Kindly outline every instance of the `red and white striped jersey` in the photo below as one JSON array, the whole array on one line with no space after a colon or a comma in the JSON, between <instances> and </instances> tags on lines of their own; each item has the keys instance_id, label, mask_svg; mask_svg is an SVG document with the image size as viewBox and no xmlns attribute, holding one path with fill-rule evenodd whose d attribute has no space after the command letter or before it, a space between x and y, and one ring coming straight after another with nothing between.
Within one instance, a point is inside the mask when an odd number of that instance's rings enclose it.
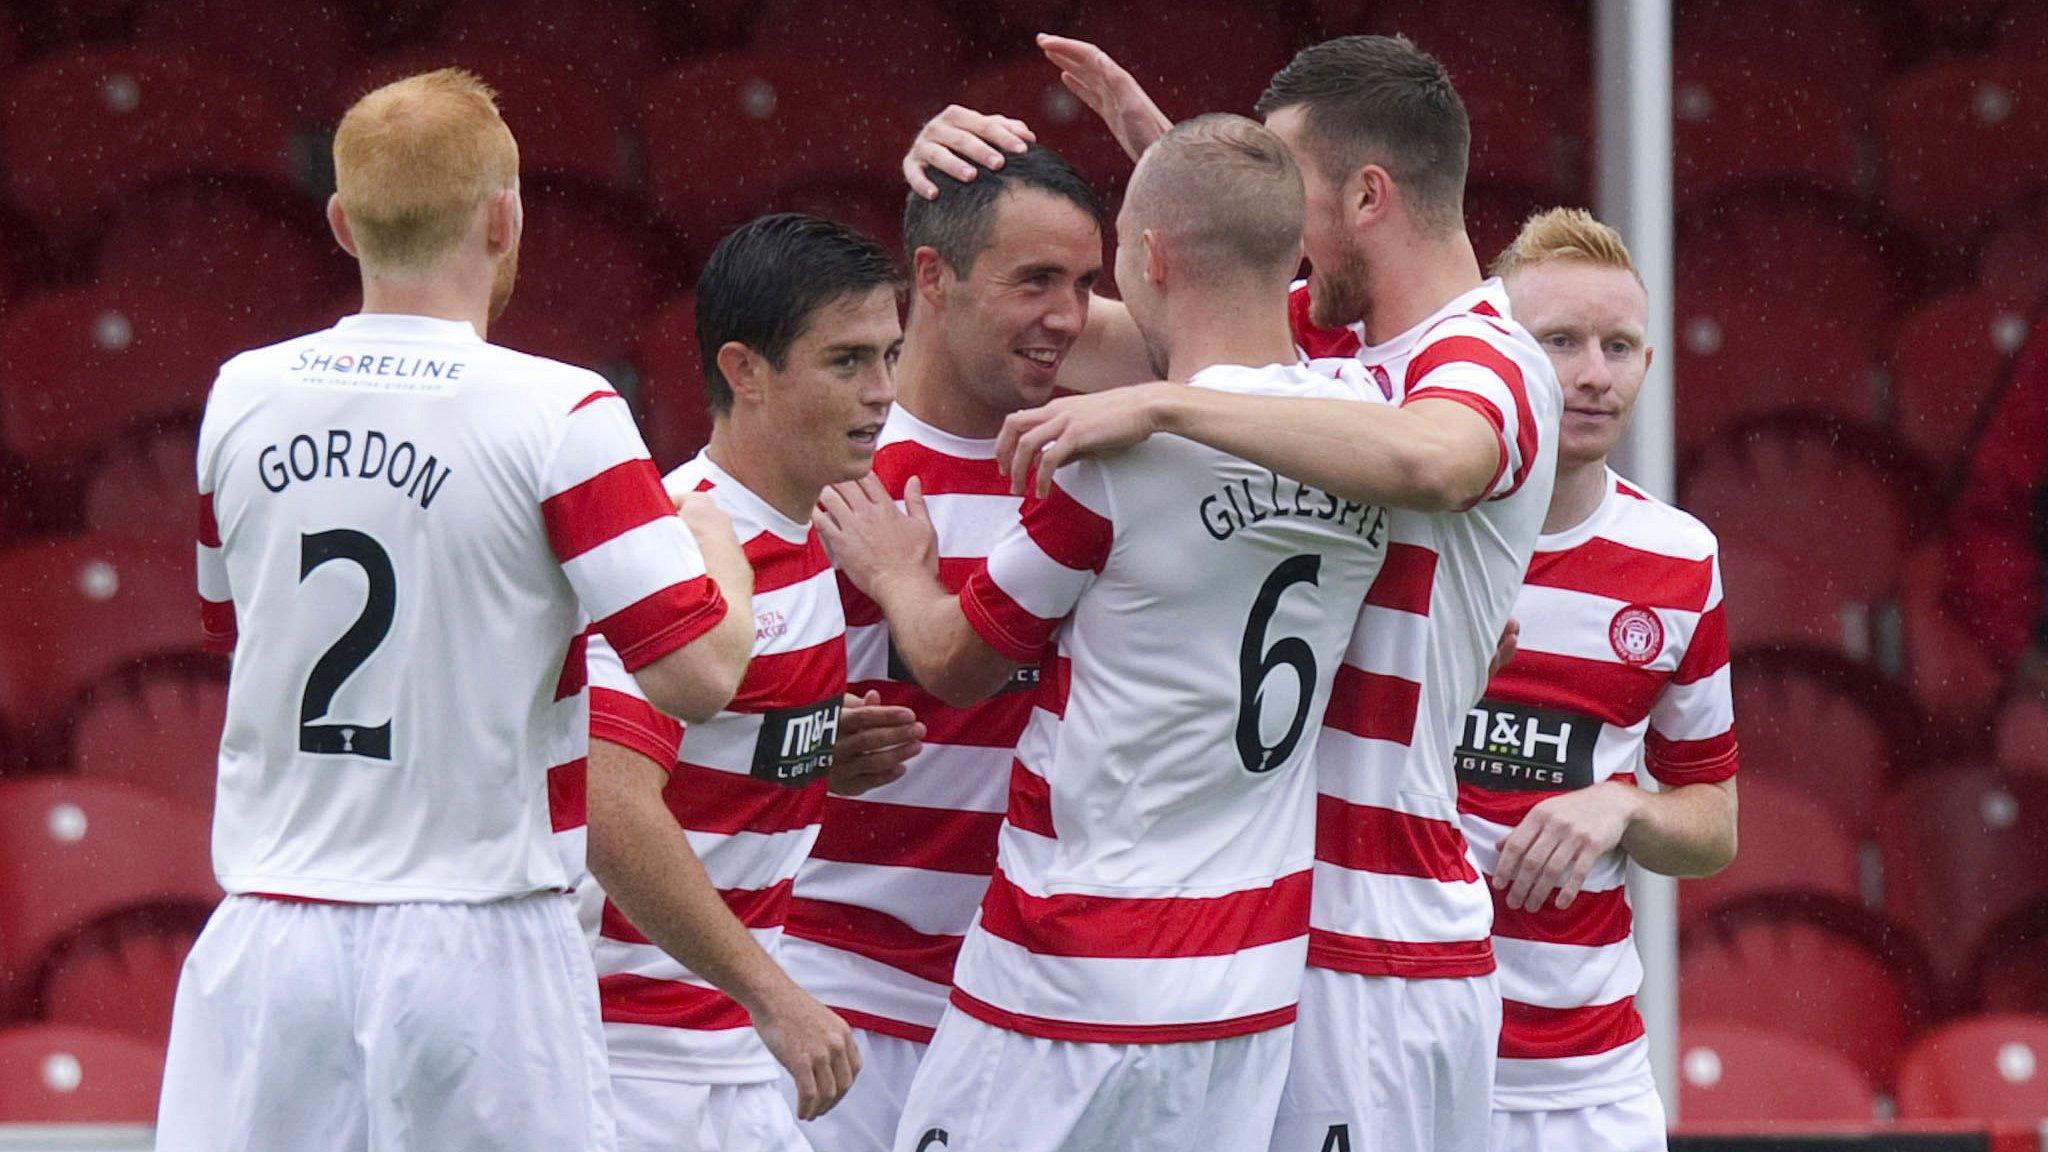
<instances>
[{"instance_id":1,"label":"red and white striped jersey","mask_svg":"<svg viewBox=\"0 0 2048 1152\"><path fill-rule=\"evenodd\" d=\"M1312 747L1354 613L1385 550L1387 516L1185 439L1158 436L1126 452L1061 468L1049 498L1026 503L1019 528L1001 541L959 597L969 622L993 648L1017 662L1036 659L1057 639L1017 752L995 875L956 965L953 1005L987 1023L1036 1036L1086 1042L1168 1042L1223 1038L1292 1022L1306 953L1313 836ZM1360 399L1362 381L1350 361L1310 366L1216 367L1197 374L1192 385L1246 394Z\"/></svg>"},{"instance_id":2,"label":"red and white striped jersey","mask_svg":"<svg viewBox=\"0 0 2048 1152\"><path fill-rule=\"evenodd\" d=\"M587 745L580 634L590 618L636 669L688 643L722 619L726 603L706 576L694 539L675 514L622 399L594 373L486 344L468 323L399 315L353 315L330 329L237 356L220 369L200 432L198 581L208 642L235 652L221 752L213 847L217 874L226 891L352 902L487 901L569 885L549 837L548 772L581 764Z\"/></svg>"},{"instance_id":3,"label":"red and white striped jersey","mask_svg":"<svg viewBox=\"0 0 2048 1152\"><path fill-rule=\"evenodd\" d=\"M1562 396L1552 367L1539 345L1513 320L1500 281L1491 279L1381 346L1359 346L1355 354L1382 391L1404 405L1428 399L1465 404L1486 419L1498 436L1499 462L1488 493L1467 510L1439 513L1393 510L1385 563L1364 602L1334 692L1318 754L1318 828L1310 964L1359 974L1413 977L1473 976L1491 971L1491 900L1459 829L1452 750L1456 731L1485 686L1486 671L1536 543L1553 487ZM1338 351L1356 334L1302 331L1305 309L1296 303L1297 343L1310 350Z\"/></svg>"},{"instance_id":4,"label":"red and white striped jersey","mask_svg":"<svg viewBox=\"0 0 2048 1152\"><path fill-rule=\"evenodd\" d=\"M591 736L638 752L671 769L664 800L728 907L773 957L778 954L795 876L817 835L846 676L844 621L834 570L809 524L788 519L701 454L668 476L670 492L708 491L730 517L754 572L756 636L749 665L734 700L711 720L688 727L652 708L599 637L590 642ZM774 1078L780 1071L742 1007L652 943L603 894L594 877L585 874L578 887L579 903L599 907L595 958L608 1051L615 1073L705 1083L751 1083Z\"/></svg>"},{"instance_id":5,"label":"red and white striped jersey","mask_svg":"<svg viewBox=\"0 0 2048 1152\"><path fill-rule=\"evenodd\" d=\"M828 796L821 834L798 878L782 958L792 978L857 1026L921 1043L929 1040L945 1007L957 954L992 874L1016 745L1031 710L1031 691L1039 681L1037 663L1021 668L1007 691L969 708L950 707L917 686L892 650L880 609L844 580L850 693L878 692L885 703L911 707L927 728L924 746L902 779L857 798ZM937 538L940 581L956 593L1004 535L1016 526L1022 502L996 467L994 441L960 438L928 425L897 405L884 425L874 463L875 476L899 500L910 476L918 477Z\"/></svg>"},{"instance_id":6,"label":"red and white striped jersey","mask_svg":"<svg viewBox=\"0 0 2048 1152\"><path fill-rule=\"evenodd\" d=\"M1536 803L1613 778L1633 782L1639 763L1667 786L1725 780L1737 771L1727 644L1714 536L1692 516L1648 497L1609 472L1609 490L1597 510L1581 525L1540 539L1514 613L1521 626L1519 654L1493 679L1462 730L1457 759L1462 823L1482 871L1491 875L1501 841ZM1641 1089L1651 1078L1647 1050L1633 998L1641 979L1625 888L1626 856L1617 848L1596 865L1580 895L1563 911L1551 901L1534 914L1494 905L1494 944L1505 1005L1495 1092L1497 1107L1511 1110L1571 1109L1608 1103Z\"/></svg>"}]
</instances>

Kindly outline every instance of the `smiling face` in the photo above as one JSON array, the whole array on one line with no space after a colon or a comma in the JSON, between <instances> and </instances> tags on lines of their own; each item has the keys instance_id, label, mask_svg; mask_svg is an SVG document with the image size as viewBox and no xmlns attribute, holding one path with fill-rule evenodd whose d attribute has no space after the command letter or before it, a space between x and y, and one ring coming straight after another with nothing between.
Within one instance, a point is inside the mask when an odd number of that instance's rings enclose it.
<instances>
[{"instance_id":1,"label":"smiling face","mask_svg":"<svg viewBox=\"0 0 2048 1152\"><path fill-rule=\"evenodd\" d=\"M1021 186L1002 195L988 246L975 258L967 276L959 277L949 268L944 272L942 338L976 406L999 416L1048 401L1063 359L1086 323L1089 295L1102 269L1100 230L1086 212L1063 197Z\"/></svg>"},{"instance_id":2,"label":"smiling face","mask_svg":"<svg viewBox=\"0 0 2048 1152\"><path fill-rule=\"evenodd\" d=\"M1648 303L1645 289L1628 270L1560 257L1523 267L1505 280L1515 317L1541 344L1552 361L1563 391L1565 406L1561 427L1559 458L1562 467L1603 462L1623 432L1653 357L1647 342Z\"/></svg>"},{"instance_id":3,"label":"smiling face","mask_svg":"<svg viewBox=\"0 0 2048 1152\"><path fill-rule=\"evenodd\" d=\"M902 339L894 288L878 287L865 292L843 295L818 306L789 348L781 369L769 369L759 393L759 417L774 436L756 443L772 443L785 454L785 471L819 487L857 479L870 471L878 437L894 398L893 370Z\"/></svg>"}]
</instances>

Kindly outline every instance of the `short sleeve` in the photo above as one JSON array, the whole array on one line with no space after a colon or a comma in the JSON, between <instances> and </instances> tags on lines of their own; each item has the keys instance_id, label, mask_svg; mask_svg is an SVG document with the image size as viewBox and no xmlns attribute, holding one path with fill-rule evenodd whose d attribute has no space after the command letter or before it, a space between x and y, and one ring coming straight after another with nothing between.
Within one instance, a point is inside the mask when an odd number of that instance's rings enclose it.
<instances>
[{"instance_id":1,"label":"short sleeve","mask_svg":"<svg viewBox=\"0 0 2048 1152\"><path fill-rule=\"evenodd\" d=\"M960 604L971 627L994 651L1017 663L1037 663L1055 631L1108 560L1115 530L1108 512L1107 492L1099 463L1083 459L1060 468L1046 497L1025 502L1018 523L999 540L983 565L968 578L960 593Z\"/></svg>"},{"instance_id":2,"label":"short sleeve","mask_svg":"<svg viewBox=\"0 0 2048 1152\"><path fill-rule=\"evenodd\" d=\"M1738 757L1734 731L1728 643L1718 560L1713 559L1711 585L1705 606L1678 666L1652 706L1646 738L1645 766L1661 782L1672 786L1718 782L1736 775Z\"/></svg>"},{"instance_id":3,"label":"short sleeve","mask_svg":"<svg viewBox=\"0 0 2048 1152\"><path fill-rule=\"evenodd\" d=\"M1499 456L1493 479L1480 500L1503 498L1517 491L1536 460L1539 432L1530 405L1524 373L1511 357L1480 335L1457 331L1435 338L1410 363L1401 387L1402 405L1424 400L1440 400L1463 404L1486 420L1495 433Z\"/></svg>"},{"instance_id":4,"label":"short sleeve","mask_svg":"<svg viewBox=\"0 0 2048 1152\"><path fill-rule=\"evenodd\" d=\"M601 635L591 634L586 649L590 699L590 738L617 744L645 756L666 769L672 768L678 760L684 729L682 722L659 711L650 703L609 642Z\"/></svg>"},{"instance_id":5,"label":"short sleeve","mask_svg":"<svg viewBox=\"0 0 2048 1152\"><path fill-rule=\"evenodd\" d=\"M210 651L229 653L234 649L237 639L237 624L224 548L215 511L214 448L208 428L202 427L199 450L197 475L198 497L196 536L196 581L199 596L203 646Z\"/></svg>"},{"instance_id":6,"label":"short sleeve","mask_svg":"<svg viewBox=\"0 0 2048 1152\"><path fill-rule=\"evenodd\" d=\"M589 394L565 418L561 439L543 475L541 510L551 547L597 633L609 641L627 672L635 671L700 637L722 619L728 606L709 577L694 538L677 515L620 396L606 388Z\"/></svg>"}]
</instances>

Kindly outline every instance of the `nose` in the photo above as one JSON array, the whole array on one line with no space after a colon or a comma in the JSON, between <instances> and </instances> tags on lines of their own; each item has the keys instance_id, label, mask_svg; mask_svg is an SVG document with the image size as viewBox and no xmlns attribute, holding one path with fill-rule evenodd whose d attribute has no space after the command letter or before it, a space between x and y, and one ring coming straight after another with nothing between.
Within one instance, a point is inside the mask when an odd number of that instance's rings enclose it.
<instances>
[{"instance_id":1,"label":"nose","mask_svg":"<svg viewBox=\"0 0 2048 1152\"><path fill-rule=\"evenodd\" d=\"M860 403L869 407L884 407L892 404L895 398L895 371L893 365L885 360L877 364L874 371L866 375L859 396Z\"/></svg>"},{"instance_id":2,"label":"nose","mask_svg":"<svg viewBox=\"0 0 2048 1152\"><path fill-rule=\"evenodd\" d=\"M1058 334L1070 336L1078 334L1085 327L1087 306L1085 293L1077 293L1069 297L1064 297L1042 317L1041 322L1046 329Z\"/></svg>"},{"instance_id":3,"label":"nose","mask_svg":"<svg viewBox=\"0 0 2048 1152\"><path fill-rule=\"evenodd\" d=\"M1582 356L1573 380L1574 385L1582 390L1596 394L1603 394L1611 388L1613 379L1613 369L1606 356L1596 348Z\"/></svg>"}]
</instances>

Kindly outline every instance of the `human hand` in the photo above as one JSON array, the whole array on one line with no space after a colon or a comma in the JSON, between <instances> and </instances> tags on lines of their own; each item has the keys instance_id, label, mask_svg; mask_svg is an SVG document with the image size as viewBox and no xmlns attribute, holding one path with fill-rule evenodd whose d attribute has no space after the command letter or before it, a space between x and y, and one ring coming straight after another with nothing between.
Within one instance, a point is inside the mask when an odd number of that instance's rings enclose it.
<instances>
[{"instance_id":1,"label":"human hand","mask_svg":"<svg viewBox=\"0 0 2048 1152\"><path fill-rule=\"evenodd\" d=\"M1178 385L1159 383L1122 388L1096 394L1061 397L1039 407L1007 416L995 449L998 465L1010 479L1013 493L1025 494L1030 473L1036 471L1035 494L1042 499L1049 494L1052 477L1059 467L1077 456L1101 454L1134 446L1160 430L1157 401Z\"/></svg>"},{"instance_id":2,"label":"human hand","mask_svg":"<svg viewBox=\"0 0 2048 1152\"><path fill-rule=\"evenodd\" d=\"M933 167L962 182L974 180L978 165L991 170L1002 167L1004 153L1022 153L1036 137L1024 122L1005 116L985 114L957 105L950 105L923 125L900 164L907 183L917 194L928 200L938 196L938 187L930 178L926 170Z\"/></svg>"},{"instance_id":3,"label":"human hand","mask_svg":"<svg viewBox=\"0 0 2048 1152\"><path fill-rule=\"evenodd\" d=\"M1098 46L1084 41L1042 33L1036 41L1048 60L1061 69L1061 82L1102 119L1133 162L1151 145L1173 127L1171 122L1131 74Z\"/></svg>"},{"instance_id":4,"label":"human hand","mask_svg":"<svg viewBox=\"0 0 2048 1152\"><path fill-rule=\"evenodd\" d=\"M905 763L923 749L921 742L926 730L909 707L882 705L879 692L870 689L864 696L846 695L841 711L828 787L837 796L858 796L901 778L907 770Z\"/></svg>"},{"instance_id":5,"label":"human hand","mask_svg":"<svg viewBox=\"0 0 2048 1152\"><path fill-rule=\"evenodd\" d=\"M1502 843L1492 882L1495 890L1505 890L1507 907L1534 913L1556 892L1556 908L1569 909L1598 860L1617 846L1643 804L1643 794L1628 784L1607 780L1592 787L1553 796L1534 806Z\"/></svg>"}]
</instances>

